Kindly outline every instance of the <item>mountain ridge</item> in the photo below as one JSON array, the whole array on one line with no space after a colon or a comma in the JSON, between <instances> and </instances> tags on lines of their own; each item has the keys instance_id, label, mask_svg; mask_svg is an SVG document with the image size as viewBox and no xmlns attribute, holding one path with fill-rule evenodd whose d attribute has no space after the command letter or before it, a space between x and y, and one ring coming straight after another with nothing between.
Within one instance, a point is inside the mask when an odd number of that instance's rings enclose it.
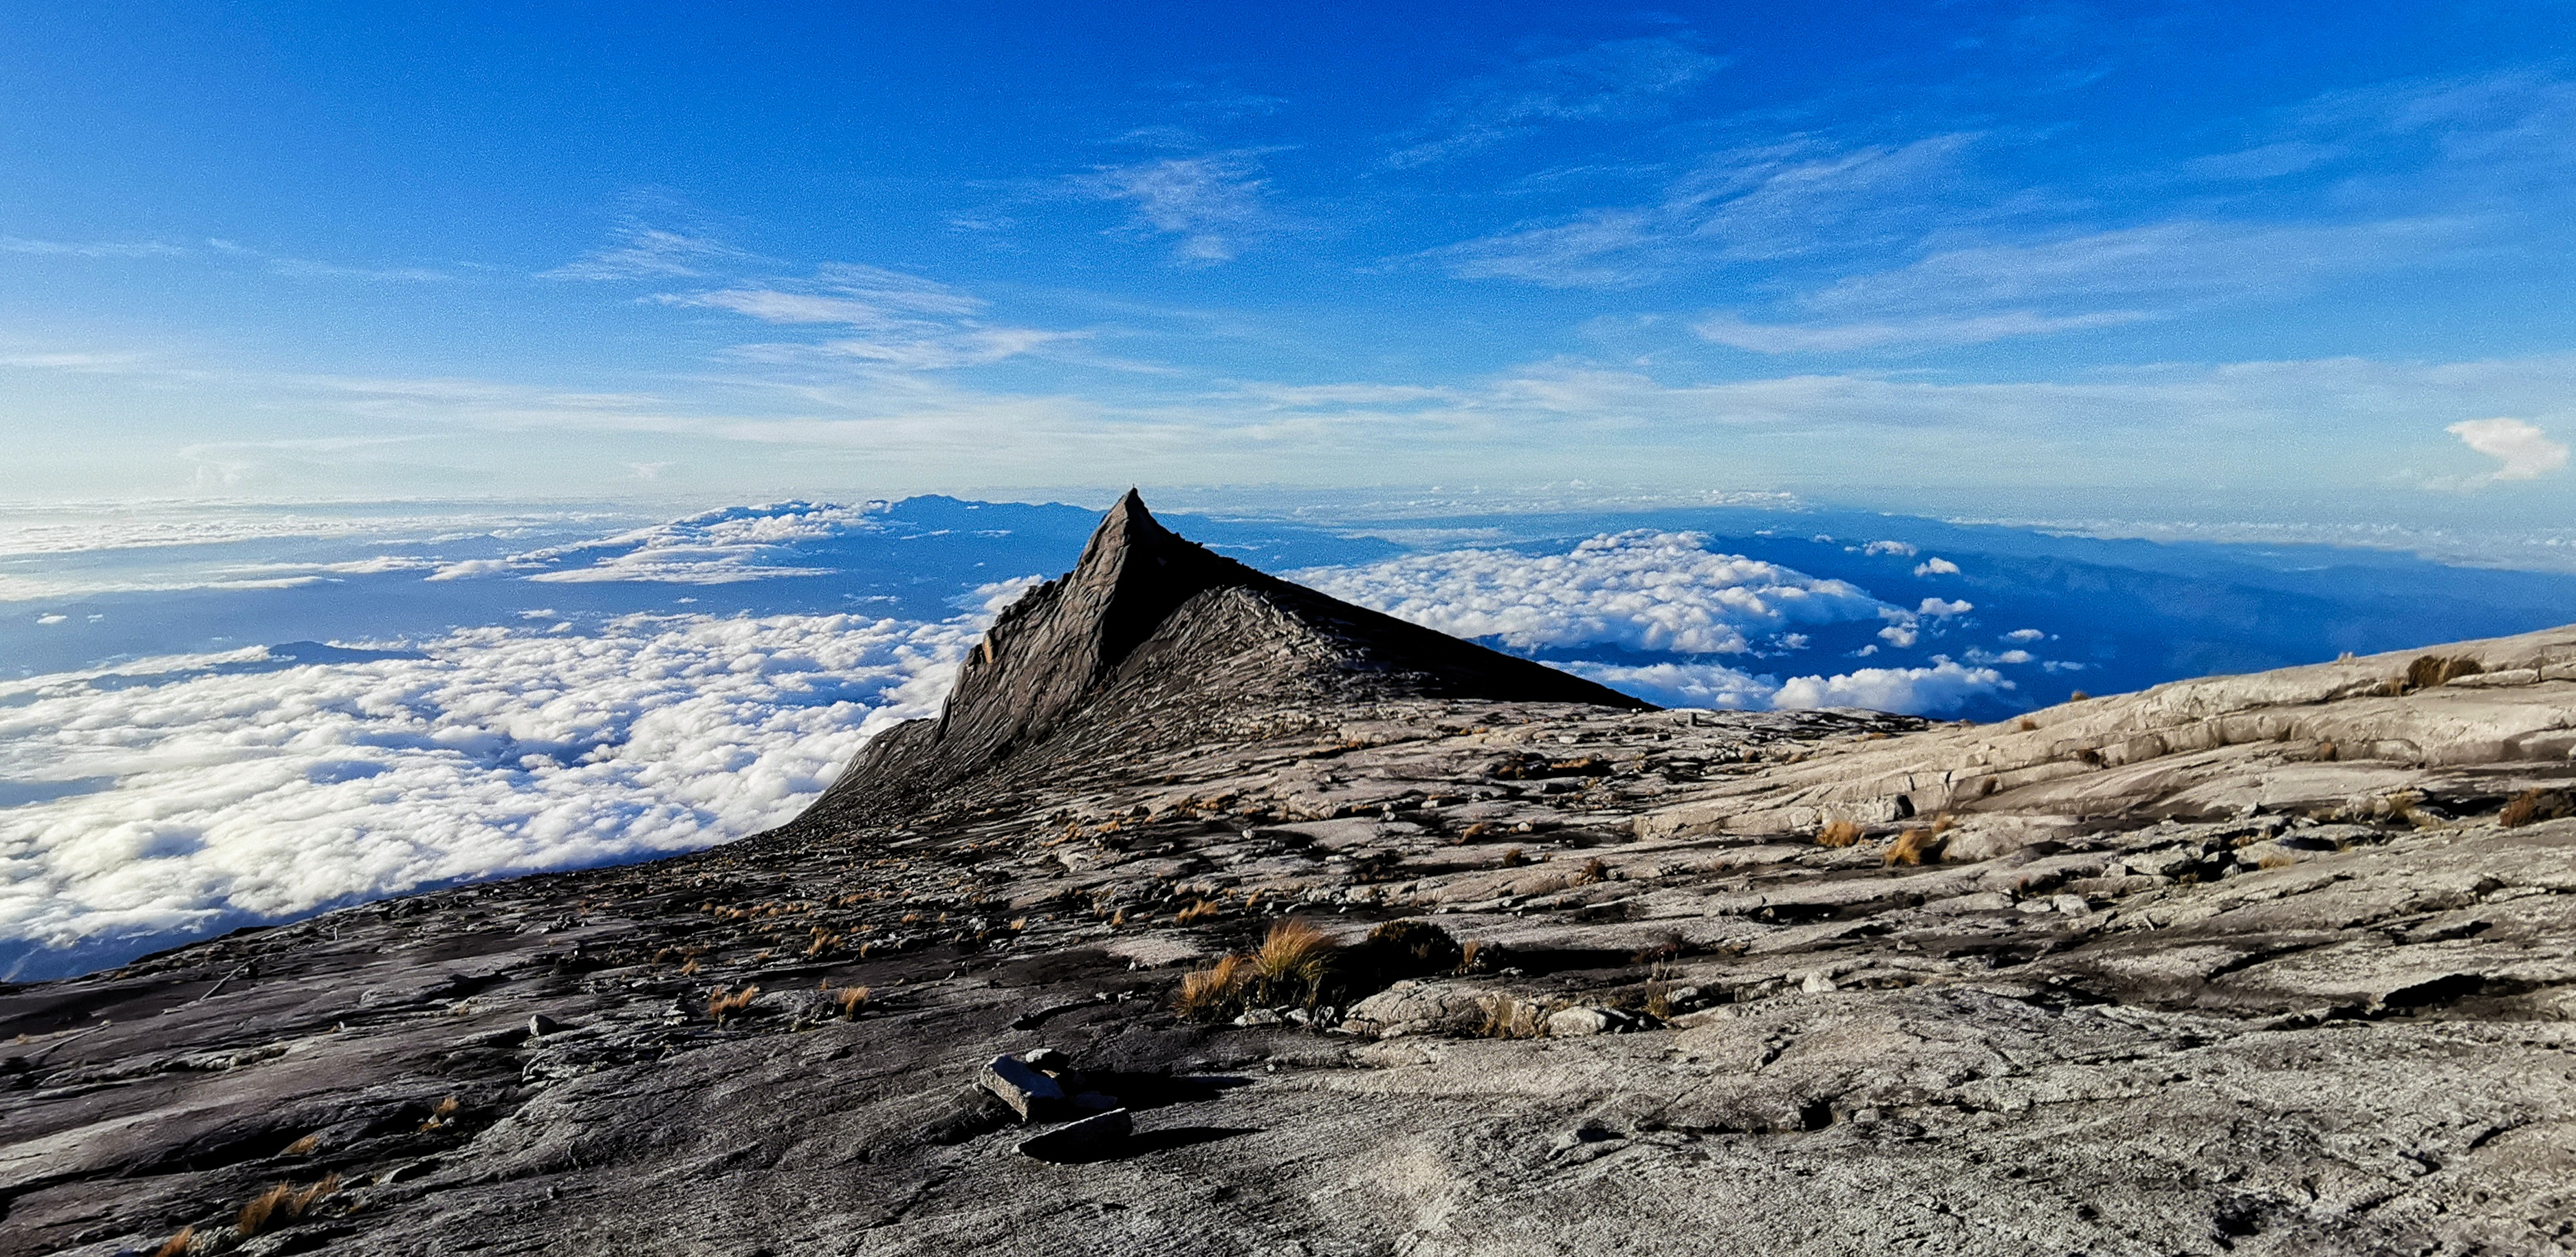
<instances>
[{"instance_id":1,"label":"mountain ridge","mask_svg":"<svg viewBox=\"0 0 2576 1257\"><path fill-rule=\"evenodd\" d=\"M1573 704L1642 711L1654 706L1583 678L1436 632L1268 575L1178 536L1155 519L1132 488L1104 516L1071 571L1028 591L1004 610L963 661L938 718L899 725L871 742L792 828L859 810L911 805L1013 758L1033 759L1020 772L1045 773L1050 758L1081 758L1086 746L1049 749L1049 739L1073 725L1112 725L1130 741L1165 743L1204 732L1213 720L1254 705L1275 713L1395 699L1459 697L1487 701Z\"/></svg>"}]
</instances>

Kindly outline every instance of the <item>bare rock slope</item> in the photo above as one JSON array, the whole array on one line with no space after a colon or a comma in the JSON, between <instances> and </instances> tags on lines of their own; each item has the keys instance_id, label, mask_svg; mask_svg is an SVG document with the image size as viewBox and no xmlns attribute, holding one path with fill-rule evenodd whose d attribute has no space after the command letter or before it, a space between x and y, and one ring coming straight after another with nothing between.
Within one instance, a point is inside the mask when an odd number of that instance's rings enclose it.
<instances>
[{"instance_id":1,"label":"bare rock slope","mask_svg":"<svg viewBox=\"0 0 2576 1257\"><path fill-rule=\"evenodd\" d=\"M779 832L676 860L438 892L233 936L88 977L0 992L0 1253L194 1252L1227 1253L2035 1253L2533 1253L2576 1246L2576 629L2160 687L1974 728L1860 713L1663 712L1242 570L1169 536L1131 498L1075 570L1007 614L962 675L947 715L882 737L810 815Z\"/></svg>"}]
</instances>

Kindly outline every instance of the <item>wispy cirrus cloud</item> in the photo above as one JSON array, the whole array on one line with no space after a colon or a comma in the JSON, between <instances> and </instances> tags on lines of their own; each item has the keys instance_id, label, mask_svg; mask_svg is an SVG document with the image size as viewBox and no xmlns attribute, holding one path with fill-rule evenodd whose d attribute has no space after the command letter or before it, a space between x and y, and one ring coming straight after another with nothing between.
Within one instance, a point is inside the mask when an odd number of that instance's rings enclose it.
<instances>
[{"instance_id":1,"label":"wispy cirrus cloud","mask_svg":"<svg viewBox=\"0 0 2576 1257\"><path fill-rule=\"evenodd\" d=\"M1914 238L1941 194L1960 185L1965 156L1978 137L1957 132L1902 144L1841 148L1806 138L1714 155L1674 182L1653 203L1589 210L1562 220L1529 224L1418 254L1461 278L1514 280L1552 288L1619 288L1646 284L1691 267L1717 263L1770 262Z\"/></svg>"},{"instance_id":2,"label":"wispy cirrus cloud","mask_svg":"<svg viewBox=\"0 0 2576 1257\"><path fill-rule=\"evenodd\" d=\"M1071 183L1077 193L1097 200L1124 202L1134 207L1133 229L1179 237L1172 260L1184 266L1210 266L1233 260L1251 240L1279 226L1266 201L1268 185L1256 152L1236 151L1098 167Z\"/></svg>"},{"instance_id":3,"label":"wispy cirrus cloud","mask_svg":"<svg viewBox=\"0 0 2576 1257\"><path fill-rule=\"evenodd\" d=\"M90 241L70 242L36 239L0 234L0 252L28 255L98 259L121 259L187 256L189 249L159 241Z\"/></svg>"},{"instance_id":4,"label":"wispy cirrus cloud","mask_svg":"<svg viewBox=\"0 0 2576 1257\"><path fill-rule=\"evenodd\" d=\"M1551 126L1577 122L1624 120L1660 116L1728 63L1674 38L1650 37L1600 42L1579 51L1530 60L1501 73L1472 80L1451 93L1425 125L1406 135L1404 144L1387 155L1382 164L1397 170L1446 162Z\"/></svg>"},{"instance_id":5,"label":"wispy cirrus cloud","mask_svg":"<svg viewBox=\"0 0 2576 1257\"><path fill-rule=\"evenodd\" d=\"M820 268L810 278L748 282L709 291L658 295L664 304L719 309L773 324L837 328L845 332L819 341L738 345L731 354L742 361L780 363L840 360L891 370L920 371L987 365L1061 343L1085 339L1089 333L991 324L980 318L988 303L934 280L877 267L835 262Z\"/></svg>"},{"instance_id":6,"label":"wispy cirrus cloud","mask_svg":"<svg viewBox=\"0 0 2576 1257\"><path fill-rule=\"evenodd\" d=\"M613 243L540 274L541 278L592 281L613 281L708 277L717 267L736 266L755 259L753 255L717 240L632 223L617 230Z\"/></svg>"}]
</instances>

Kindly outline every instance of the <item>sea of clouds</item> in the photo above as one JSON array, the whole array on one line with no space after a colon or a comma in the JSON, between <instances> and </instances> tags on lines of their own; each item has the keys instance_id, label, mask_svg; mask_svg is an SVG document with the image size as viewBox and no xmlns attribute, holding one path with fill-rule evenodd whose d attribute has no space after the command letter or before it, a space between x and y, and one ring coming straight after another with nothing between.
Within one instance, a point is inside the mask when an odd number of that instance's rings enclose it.
<instances>
[{"instance_id":1,"label":"sea of clouds","mask_svg":"<svg viewBox=\"0 0 2576 1257\"><path fill-rule=\"evenodd\" d=\"M786 822L804 808L875 732L937 711L959 657L1032 576L982 584L985 573L1061 570L1094 517L1069 509L939 503L775 504L566 536L566 523L442 531L432 519L378 535L211 528L196 549L157 534L141 540L179 557L108 563L71 545L17 548L17 585L0 596L19 633L102 634L111 626L197 648L111 657L0 681L0 976L22 979L81 971L224 929L466 880L612 863L704 847ZM1984 642L1968 599L1889 604L1857 584L1726 551L1698 532L1645 529L1522 545L1389 554L1385 542L1351 543L1352 560L1287 573L1322 590L1444 631L1485 640L1666 705L1738 708L1857 706L1936 714L2009 691L2030 630ZM209 650L188 626L215 603L187 601L212 589L271 642ZM339 616L321 643L287 637L303 616ZM1334 544L1284 533L1278 546L1329 554ZM1235 548L1258 550L1257 529L1234 520ZM1959 570L1928 559L1917 574Z\"/></svg>"},{"instance_id":2,"label":"sea of clouds","mask_svg":"<svg viewBox=\"0 0 2576 1257\"><path fill-rule=\"evenodd\" d=\"M1980 655L1965 665L1941 654L1918 666L1870 666L1781 677L1712 661L1707 656L1794 655L1813 662L1812 629L1861 626L1877 639L1846 653L1864 659L1887 647L1915 648L1930 622L1948 622L1976 609L1967 599L1924 598L1912 609L1889 605L1848 581L1818 578L1768 561L1712 550L1707 536L1689 531L1630 530L1596 535L1564 550L1466 549L1403 556L1369 564L1302 570L1290 577L1346 600L1440 630L1542 655L1556 666L1665 706L1735 709L1862 707L1916 714L1953 713L1972 699L2016 688L1992 663L2033 661L2027 651ZM1917 566L1918 575L1959 573L1957 564L1937 557ZM1607 650L1616 658L1583 657Z\"/></svg>"},{"instance_id":3,"label":"sea of clouds","mask_svg":"<svg viewBox=\"0 0 2576 1257\"><path fill-rule=\"evenodd\" d=\"M813 799L870 736L895 722L936 714L958 660L996 610L1026 585L991 586L975 612L931 623L841 615L623 615L582 630L541 613L521 624L464 629L390 649L302 644L142 660L118 667L0 682L0 792L0 866L0 973L18 979L84 968L148 944L474 878L597 865L704 847L788 821Z\"/></svg>"}]
</instances>

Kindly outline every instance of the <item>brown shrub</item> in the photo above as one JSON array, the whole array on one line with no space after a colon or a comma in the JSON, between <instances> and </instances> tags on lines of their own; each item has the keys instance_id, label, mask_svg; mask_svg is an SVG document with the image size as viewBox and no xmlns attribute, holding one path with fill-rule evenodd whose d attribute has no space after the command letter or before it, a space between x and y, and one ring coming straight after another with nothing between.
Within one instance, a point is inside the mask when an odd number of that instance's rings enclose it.
<instances>
[{"instance_id":1,"label":"brown shrub","mask_svg":"<svg viewBox=\"0 0 2576 1257\"><path fill-rule=\"evenodd\" d=\"M2559 819L2576 814L2576 806L2566 794L2554 790L2532 789L2524 792L2508 802L2499 813L2498 823L2506 827L2517 827L2545 820Z\"/></svg>"},{"instance_id":2,"label":"brown shrub","mask_svg":"<svg viewBox=\"0 0 2576 1257\"><path fill-rule=\"evenodd\" d=\"M2038 726L2037 722L2029 716L2023 716L2016 721L2015 726L2017 730L2026 732L2037 730Z\"/></svg>"},{"instance_id":3,"label":"brown shrub","mask_svg":"<svg viewBox=\"0 0 2576 1257\"><path fill-rule=\"evenodd\" d=\"M286 1155L307 1155L317 1150L321 1144L320 1132L314 1132L301 1137L287 1145L282 1151Z\"/></svg>"},{"instance_id":4,"label":"brown shrub","mask_svg":"<svg viewBox=\"0 0 2576 1257\"><path fill-rule=\"evenodd\" d=\"M1580 885L1600 883L1608 880L1608 868L1605 862L1598 857L1589 858L1572 880L1573 884Z\"/></svg>"},{"instance_id":5,"label":"brown shrub","mask_svg":"<svg viewBox=\"0 0 2576 1257\"><path fill-rule=\"evenodd\" d=\"M1523 849L1518 847L1514 847L1507 850L1503 855L1500 862L1503 867L1517 867L1525 865L1529 862Z\"/></svg>"},{"instance_id":6,"label":"brown shrub","mask_svg":"<svg viewBox=\"0 0 2576 1257\"><path fill-rule=\"evenodd\" d=\"M835 993L834 1001L843 1019L854 1020L871 998L870 987L856 986L843 989Z\"/></svg>"},{"instance_id":7,"label":"brown shrub","mask_svg":"<svg viewBox=\"0 0 2576 1257\"><path fill-rule=\"evenodd\" d=\"M1487 945L1480 940L1467 940L1460 945L1460 958L1455 971L1459 974L1465 974L1476 971L1485 957Z\"/></svg>"},{"instance_id":8,"label":"brown shrub","mask_svg":"<svg viewBox=\"0 0 2576 1257\"><path fill-rule=\"evenodd\" d=\"M1885 856L1886 865L1921 865L1927 857L1935 857L1945 841L1934 829L1914 828L1903 831L1890 846Z\"/></svg>"},{"instance_id":9,"label":"brown shrub","mask_svg":"<svg viewBox=\"0 0 2576 1257\"><path fill-rule=\"evenodd\" d=\"M1176 914L1176 921L1181 924L1190 924L1197 921L1216 917L1221 914L1221 907L1211 899L1201 898Z\"/></svg>"},{"instance_id":10,"label":"brown shrub","mask_svg":"<svg viewBox=\"0 0 2576 1257\"><path fill-rule=\"evenodd\" d=\"M1448 932L1426 921L1402 919L1379 924L1370 931L1364 945L1369 961L1379 977L1389 979L1444 972L1456 969L1464 950Z\"/></svg>"},{"instance_id":11,"label":"brown shrub","mask_svg":"<svg viewBox=\"0 0 2576 1257\"><path fill-rule=\"evenodd\" d=\"M2068 702L2088 701L2092 696L2085 690L2078 689L2070 691Z\"/></svg>"},{"instance_id":12,"label":"brown shrub","mask_svg":"<svg viewBox=\"0 0 2576 1257\"><path fill-rule=\"evenodd\" d=\"M183 1228L167 1240L153 1252L152 1257L183 1257L189 1250L195 1236L195 1227L191 1225Z\"/></svg>"},{"instance_id":13,"label":"brown shrub","mask_svg":"<svg viewBox=\"0 0 2576 1257\"><path fill-rule=\"evenodd\" d=\"M1860 825L1847 819L1837 819L1830 822L1817 832L1814 840L1817 845L1827 847L1848 847L1859 841L1864 834Z\"/></svg>"},{"instance_id":14,"label":"brown shrub","mask_svg":"<svg viewBox=\"0 0 2576 1257\"><path fill-rule=\"evenodd\" d=\"M2460 677L2479 674L2484 671L2482 665L2472 658L2453 656L2424 655L2410 662L2402 682L2406 690L2429 688L2447 683Z\"/></svg>"}]
</instances>

